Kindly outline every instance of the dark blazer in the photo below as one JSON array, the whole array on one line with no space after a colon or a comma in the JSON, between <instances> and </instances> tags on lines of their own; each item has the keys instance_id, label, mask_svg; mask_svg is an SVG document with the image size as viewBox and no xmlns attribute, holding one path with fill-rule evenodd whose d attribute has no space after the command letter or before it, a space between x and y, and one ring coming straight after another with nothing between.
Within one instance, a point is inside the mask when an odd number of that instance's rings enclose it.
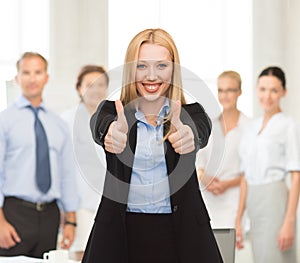
<instances>
[{"instance_id":1,"label":"dark blazer","mask_svg":"<svg viewBox=\"0 0 300 263\"><path fill-rule=\"evenodd\" d=\"M167 139L164 143L171 196L172 215L178 256L181 263L206 262L211 263L223 262L209 223L210 220L200 192L195 167L195 160L197 150L206 146L211 130L211 123L201 104L195 103L182 106L180 118L183 123L189 125L194 133L196 150L191 153L180 155L175 152ZM97 262L112 263L128 263L127 252L126 227L126 206L136 144L137 124L133 110L125 107L125 114L129 129L127 145L123 153L116 155L106 151L107 170L103 194L83 259L82 263L93 263ZM104 148L104 138L111 123L117 116L114 101L103 101L91 119L91 128L94 140Z\"/></svg>"}]
</instances>

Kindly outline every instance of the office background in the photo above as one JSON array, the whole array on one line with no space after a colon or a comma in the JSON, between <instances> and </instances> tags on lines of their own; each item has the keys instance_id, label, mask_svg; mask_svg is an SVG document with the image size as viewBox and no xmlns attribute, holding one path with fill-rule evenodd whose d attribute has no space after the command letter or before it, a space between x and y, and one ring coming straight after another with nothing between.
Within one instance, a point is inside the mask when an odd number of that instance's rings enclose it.
<instances>
[{"instance_id":1,"label":"office background","mask_svg":"<svg viewBox=\"0 0 300 263\"><path fill-rule=\"evenodd\" d=\"M174 38L179 50L182 65L204 80L212 94L216 95L216 77L224 70L236 70L241 74L243 81L243 94L239 102L239 108L252 118L259 115L260 111L255 94L255 84L258 73L267 66L278 65L286 71L288 92L283 104L283 110L300 121L299 101L300 97L299 79L300 61L300 26L299 22L300 0L199 0L129 0L125 1L119 0L1 0L0 5L0 111L13 100L19 92L13 81L16 72L15 62L24 51L37 51L44 55L49 61L50 80L45 92L45 99L49 107L59 113L79 102L75 89L75 82L77 73L81 66L90 63L103 64L110 72L122 65L126 49L130 39L142 29L160 27L166 29Z\"/></svg>"},{"instance_id":2,"label":"office background","mask_svg":"<svg viewBox=\"0 0 300 263\"><path fill-rule=\"evenodd\" d=\"M2 37L0 53L1 87L0 110L6 105L6 95L11 100L17 91L12 80L15 74L15 62L22 52L31 50L40 52L49 59L50 81L46 90L45 98L50 107L59 112L79 101L74 90L76 75L82 65L88 63L97 63L105 65L108 71L122 65L127 45L135 33L147 27L161 27L170 32L178 46L182 65L204 80L215 95L215 79L221 71L229 69L237 70L241 74L243 81L243 94L238 105L248 116L255 116L260 113L255 94L255 85L257 74L267 65L280 65L287 73L288 93L283 105L285 111L300 120L300 112L297 108L300 91L298 87L298 74L300 63L300 28L297 18L300 11L300 2L296 0L215 0L211 1L177 0L129 0L125 2L120 0L9 0L5 0L0 2L0 26ZM8 94L4 93L7 87Z\"/></svg>"}]
</instances>

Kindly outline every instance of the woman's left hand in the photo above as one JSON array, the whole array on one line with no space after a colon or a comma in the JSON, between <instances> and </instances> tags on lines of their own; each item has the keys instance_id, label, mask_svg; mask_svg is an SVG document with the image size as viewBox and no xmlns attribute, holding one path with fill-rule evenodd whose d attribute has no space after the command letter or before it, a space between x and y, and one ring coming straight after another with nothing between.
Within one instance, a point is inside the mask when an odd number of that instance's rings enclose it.
<instances>
[{"instance_id":1,"label":"woman's left hand","mask_svg":"<svg viewBox=\"0 0 300 263\"><path fill-rule=\"evenodd\" d=\"M293 246L295 237L295 233L294 224L290 223L284 223L282 226L278 236L278 246L281 251L285 251L289 249Z\"/></svg>"},{"instance_id":2,"label":"woman's left hand","mask_svg":"<svg viewBox=\"0 0 300 263\"><path fill-rule=\"evenodd\" d=\"M184 125L181 121L180 119L181 105L180 101L176 101L176 103L174 103L174 110L173 115L171 121L171 133L168 137L168 139L172 145L172 148L173 146L175 152L181 154L186 154L192 152L194 149L195 151L194 135L192 130L188 125Z\"/></svg>"}]
</instances>

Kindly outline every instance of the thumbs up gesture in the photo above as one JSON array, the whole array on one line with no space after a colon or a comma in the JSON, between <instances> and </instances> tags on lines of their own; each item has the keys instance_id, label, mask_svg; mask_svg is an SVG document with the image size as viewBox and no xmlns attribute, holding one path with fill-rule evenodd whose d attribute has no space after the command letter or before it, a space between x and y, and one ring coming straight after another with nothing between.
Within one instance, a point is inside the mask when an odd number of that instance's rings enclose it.
<instances>
[{"instance_id":1,"label":"thumbs up gesture","mask_svg":"<svg viewBox=\"0 0 300 263\"><path fill-rule=\"evenodd\" d=\"M181 102L177 100L174 104L174 108L173 115L171 121L171 133L168 137L168 139L174 149L175 152L180 154L184 154L192 152L195 148L194 137L194 135L191 128L187 125L185 125L181 122L180 118L181 106Z\"/></svg>"},{"instance_id":2,"label":"thumbs up gesture","mask_svg":"<svg viewBox=\"0 0 300 263\"><path fill-rule=\"evenodd\" d=\"M117 121L112 122L105 137L104 141L105 149L109 152L117 154L123 152L126 146L127 138L128 126L126 118L124 112L123 106L120 100L116 100L118 101L115 101L115 105L117 113Z\"/></svg>"}]
</instances>

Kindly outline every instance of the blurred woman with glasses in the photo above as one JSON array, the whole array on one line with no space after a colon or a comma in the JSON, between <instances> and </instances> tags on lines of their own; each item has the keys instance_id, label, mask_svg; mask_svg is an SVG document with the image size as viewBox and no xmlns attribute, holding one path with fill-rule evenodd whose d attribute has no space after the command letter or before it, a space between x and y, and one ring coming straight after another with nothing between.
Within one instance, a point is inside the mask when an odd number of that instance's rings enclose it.
<instances>
[{"instance_id":1,"label":"blurred woman with glasses","mask_svg":"<svg viewBox=\"0 0 300 263\"><path fill-rule=\"evenodd\" d=\"M237 108L237 103L238 99L242 93L241 86L242 81L240 75L234 71L226 71L219 75L217 83L218 91L218 99L222 107L222 114L217 117L213 122L212 134L208 146L198 152L197 165L198 176L201 182L202 191L203 197L210 215L212 228L234 228L236 215L238 206L239 194L239 186L241 178L240 173L240 160L238 154L238 148L242 132L245 126L248 122L248 118Z\"/></svg>"}]
</instances>

